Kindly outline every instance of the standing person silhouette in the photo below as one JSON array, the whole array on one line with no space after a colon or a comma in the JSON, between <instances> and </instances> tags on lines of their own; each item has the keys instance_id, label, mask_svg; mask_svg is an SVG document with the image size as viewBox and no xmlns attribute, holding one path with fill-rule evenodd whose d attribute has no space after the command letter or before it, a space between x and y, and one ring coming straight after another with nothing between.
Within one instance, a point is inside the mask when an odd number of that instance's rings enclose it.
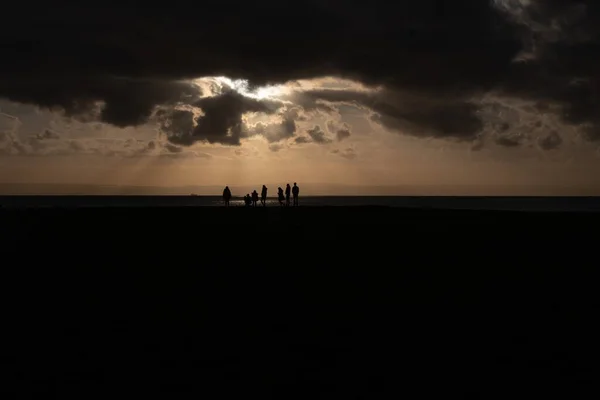
<instances>
[{"instance_id":1,"label":"standing person silhouette","mask_svg":"<svg viewBox=\"0 0 600 400\"><path fill-rule=\"evenodd\" d=\"M261 202L263 206L266 206L267 190L268 190L266 186L264 185L262 186L261 195Z\"/></svg>"},{"instance_id":2,"label":"standing person silhouette","mask_svg":"<svg viewBox=\"0 0 600 400\"><path fill-rule=\"evenodd\" d=\"M286 186L285 192L286 202L286 206L289 206L290 204L291 188L289 182Z\"/></svg>"},{"instance_id":3,"label":"standing person silhouette","mask_svg":"<svg viewBox=\"0 0 600 400\"><path fill-rule=\"evenodd\" d=\"M255 189L252 193L252 206L255 207L257 206L258 199L259 199L258 193Z\"/></svg>"},{"instance_id":4,"label":"standing person silhouette","mask_svg":"<svg viewBox=\"0 0 600 400\"><path fill-rule=\"evenodd\" d=\"M278 187L278 199L280 206L284 206L284 198L285 200L283 189L280 187Z\"/></svg>"},{"instance_id":5,"label":"standing person silhouette","mask_svg":"<svg viewBox=\"0 0 600 400\"><path fill-rule=\"evenodd\" d=\"M299 187L298 187L296 182L295 181L292 189L293 201L293 206L298 206Z\"/></svg>"},{"instance_id":6,"label":"standing person silhouette","mask_svg":"<svg viewBox=\"0 0 600 400\"><path fill-rule=\"evenodd\" d=\"M232 196L231 192L228 186L226 186L223 192L223 199L226 207L228 207Z\"/></svg>"}]
</instances>

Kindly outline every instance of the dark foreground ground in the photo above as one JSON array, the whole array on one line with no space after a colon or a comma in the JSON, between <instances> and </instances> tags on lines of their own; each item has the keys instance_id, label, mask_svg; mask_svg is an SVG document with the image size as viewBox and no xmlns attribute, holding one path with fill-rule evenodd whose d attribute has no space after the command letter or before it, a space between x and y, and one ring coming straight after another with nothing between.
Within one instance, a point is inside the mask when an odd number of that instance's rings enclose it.
<instances>
[{"instance_id":1,"label":"dark foreground ground","mask_svg":"<svg viewBox=\"0 0 600 400\"><path fill-rule=\"evenodd\" d=\"M59 398L97 398L156 395L166 398L219 398L335 399L431 398L437 396L467 398L539 398L551 395L567 398L597 398L598 367L598 231L600 215L412 210L377 208L312 208L289 209L197 208L124 209L0 210L2 322L2 390L28 398L32 393L55 394Z\"/></svg>"}]
</instances>

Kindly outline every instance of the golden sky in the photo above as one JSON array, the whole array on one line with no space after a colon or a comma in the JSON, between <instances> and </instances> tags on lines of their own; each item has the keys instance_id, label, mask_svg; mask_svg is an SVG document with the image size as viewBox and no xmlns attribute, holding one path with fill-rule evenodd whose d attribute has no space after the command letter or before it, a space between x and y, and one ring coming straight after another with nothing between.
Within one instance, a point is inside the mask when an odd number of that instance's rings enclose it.
<instances>
[{"instance_id":1,"label":"golden sky","mask_svg":"<svg viewBox=\"0 0 600 400\"><path fill-rule=\"evenodd\" d=\"M527 102L489 94L475 100L484 128L475 140L463 141L421 130L417 132L401 121L393 127L373 117L372 110L343 99L343 94L377 93L378 88L367 88L354 82L331 78L291 82L282 86L248 89L243 82L222 78L203 78L192 82L202 88L205 97L216 96L224 85L245 97L260 100L278 99L289 103L288 109L301 105L301 115L295 115L295 132L289 137L277 130L285 116L250 112L244 114L242 132L255 132L242 135L238 146L200 141L187 145L168 139L177 133L160 125L159 117L144 125L125 129L96 122L77 121L64 117L61 113L0 100L0 183L113 185L166 187L216 185L257 185L280 182L325 183L370 187L380 185L435 188L439 194L459 194L448 188L459 187L485 188L477 194L514 194L512 187L528 188L531 195L538 194L537 186L550 187L553 195L600 193L599 171L600 159L597 145L584 139L576 129L562 125L558 118L537 111ZM307 105L303 92L327 91L324 101ZM486 127L508 121L511 128L490 130ZM204 111L199 108L192 110L200 118ZM398 194L411 194L404 191L398 189Z\"/></svg>"}]
</instances>

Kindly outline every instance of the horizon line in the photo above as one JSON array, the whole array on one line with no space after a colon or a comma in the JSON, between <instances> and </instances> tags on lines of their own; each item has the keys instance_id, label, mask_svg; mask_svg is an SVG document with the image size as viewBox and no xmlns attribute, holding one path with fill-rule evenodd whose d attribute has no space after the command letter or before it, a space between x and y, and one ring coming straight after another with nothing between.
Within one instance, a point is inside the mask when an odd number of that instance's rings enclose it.
<instances>
[{"instance_id":1,"label":"horizon line","mask_svg":"<svg viewBox=\"0 0 600 400\"><path fill-rule=\"evenodd\" d=\"M502 187L506 188L511 187L525 187L568 188L581 187L590 188L590 185L585 184L577 185L523 184L454 184L450 183L432 184L378 184L366 185L319 182L303 182L302 185L344 186L346 187L367 188L379 187L384 188L415 187ZM254 184L202 184L196 185L192 184L172 186L144 185L99 184L89 183L71 183L49 182L44 183L40 182L0 182L0 186L14 185L25 186L82 186L105 187L128 188L155 188L166 189L189 188L222 187L228 186L233 187L247 186L248 187L254 186L259 187L263 185L279 185L280 183L269 182L258 185Z\"/></svg>"}]
</instances>

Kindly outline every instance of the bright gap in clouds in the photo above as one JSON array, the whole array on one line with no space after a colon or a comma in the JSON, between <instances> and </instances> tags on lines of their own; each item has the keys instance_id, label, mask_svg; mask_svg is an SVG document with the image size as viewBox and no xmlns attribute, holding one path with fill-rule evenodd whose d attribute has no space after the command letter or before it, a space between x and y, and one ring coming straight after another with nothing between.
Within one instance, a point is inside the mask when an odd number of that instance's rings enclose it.
<instances>
[{"instance_id":1,"label":"bright gap in clouds","mask_svg":"<svg viewBox=\"0 0 600 400\"><path fill-rule=\"evenodd\" d=\"M214 77L214 81L223 87L224 86L228 87L245 96L248 97L260 100L275 98L284 94L289 90L285 85L277 85L258 87L253 90L249 90L249 83L247 80L239 79L235 80L225 77Z\"/></svg>"},{"instance_id":2,"label":"bright gap in clouds","mask_svg":"<svg viewBox=\"0 0 600 400\"><path fill-rule=\"evenodd\" d=\"M317 78L292 81L283 84L263 86L256 87L251 89L248 80L244 79L233 79L223 76L212 76L197 78L192 81L201 88L205 97L209 97L219 95L225 90L230 89L246 97L260 100L277 99L281 101L283 97L288 96L296 92L325 89L330 90L350 90L360 92L375 92L381 90L381 87L369 87L355 81L329 76ZM283 100L284 104L289 101Z\"/></svg>"}]
</instances>

